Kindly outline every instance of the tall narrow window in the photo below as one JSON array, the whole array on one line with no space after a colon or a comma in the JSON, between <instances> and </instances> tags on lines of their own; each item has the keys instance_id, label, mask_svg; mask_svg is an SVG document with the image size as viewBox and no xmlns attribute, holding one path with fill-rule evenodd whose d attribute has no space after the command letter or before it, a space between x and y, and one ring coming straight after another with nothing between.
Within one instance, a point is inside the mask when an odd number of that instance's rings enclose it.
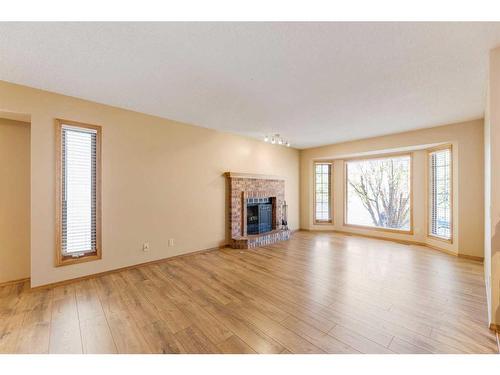
<instances>
[{"instance_id":1,"label":"tall narrow window","mask_svg":"<svg viewBox=\"0 0 500 375\"><path fill-rule=\"evenodd\" d=\"M318 162L314 164L314 183L315 187L314 194L314 223L318 224L325 223L332 223L332 206L331 197L332 163L328 162Z\"/></svg>"},{"instance_id":2,"label":"tall narrow window","mask_svg":"<svg viewBox=\"0 0 500 375\"><path fill-rule=\"evenodd\" d=\"M451 148L444 149L433 151L429 153L429 175L430 181L429 208L429 235L451 241L452 237L452 153Z\"/></svg>"},{"instance_id":3,"label":"tall narrow window","mask_svg":"<svg viewBox=\"0 0 500 375\"><path fill-rule=\"evenodd\" d=\"M411 155L402 155L389 157L379 157L363 160L351 160L346 162L346 169L345 224L401 232L410 233L412 229L411 176Z\"/></svg>"},{"instance_id":4,"label":"tall narrow window","mask_svg":"<svg viewBox=\"0 0 500 375\"><path fill-rule=\"evenodd\" d=\"M101 257L100 234L100 144L101 128L97 126L86 125L57 119L56 125L57 143L57 224L56 253L57 265L73 263L97 259Z\"/></svg>"}]
</instances>

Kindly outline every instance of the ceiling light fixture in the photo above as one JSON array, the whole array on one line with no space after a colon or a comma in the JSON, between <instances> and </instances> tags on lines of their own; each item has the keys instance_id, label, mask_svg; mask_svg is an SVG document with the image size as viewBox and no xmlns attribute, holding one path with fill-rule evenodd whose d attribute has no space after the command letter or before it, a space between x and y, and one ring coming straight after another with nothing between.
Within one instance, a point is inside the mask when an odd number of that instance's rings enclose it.
<instances>
[{"instance_id":1,"label":"ceiling light fixture","mask_svg":"<svg viewBox=\"0 0 500 375\"><path fill-rule=\"evenodd\" d=\"M276 144L283 145L287 147L290 147L290 142L288 141L284 138L279 135L281 134L274 134L272 135L265 135L264 140L265 142L269 142L272 144Z\"/></svg>"}]
</instances>

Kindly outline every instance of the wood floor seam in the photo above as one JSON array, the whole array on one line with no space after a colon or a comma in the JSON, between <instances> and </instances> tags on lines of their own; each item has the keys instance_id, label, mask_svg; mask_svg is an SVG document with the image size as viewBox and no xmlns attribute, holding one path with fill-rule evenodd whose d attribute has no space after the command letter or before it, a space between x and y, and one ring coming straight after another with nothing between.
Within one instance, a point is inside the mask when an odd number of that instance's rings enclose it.
<instances>
[{"instance_id":1,"label":"wood floor seam","mask_svg":"<svg viewBox=\"0 0 500 375\"><path fill-rule=\"evenodd\" d=\"M103 313L103 316L106 322L106 324L110 333L111 338L113 342L115 348L118 349L115 338L112 331L111 327L109 323L108 317L107 317L103 307L101 298L99 294L95 288L95 286L93 282L89 283L91 284L90 287L94 290L96 294L96 298L98 299L100 307Z\"/></svg>"}]
</instances>

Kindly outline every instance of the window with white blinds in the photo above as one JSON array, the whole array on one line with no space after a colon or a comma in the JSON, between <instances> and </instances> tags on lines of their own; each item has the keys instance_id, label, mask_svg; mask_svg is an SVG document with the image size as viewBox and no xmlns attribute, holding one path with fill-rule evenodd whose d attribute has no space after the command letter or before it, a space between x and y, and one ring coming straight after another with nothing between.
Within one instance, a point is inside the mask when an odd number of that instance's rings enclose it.
<instances>
[{"instance_id":1,"label":"window with white blinds","mask_svg":"<svg viewBox=\"0 0 500 375\"><path fill-rule=\"evenodd\" d=\"M450 148L429 152L430 186L429 235L448 240L452 239L452 153Z\"/></svg>"},{"instance_id":2,"label":"window with white blinds","mask_svg":"<svg viewBox=\"0 0 500 375\"><path fill-rule=\"evenodd\" d=\"M60 259L73 259L93 254L97 256L99 244L98 221L99 205L98 198L99 188L98 184L99 162L100 153L98 149L100 141L100 129L96 127L77 126L61 123L59 129L60 155L59 168L60 198L59 205L60 213L59 234Z\"/></svg>"},{"instance_id":3,"label":"window with white blinds","mask_svg":"<svg viewBox=\"0 0 500 375\"><path fill-rule=\"evenodd\" d=\"M332 163L318 162L314 164L315 198L314 219L315 223L332 223L331 200L331 185Z\"/></svg>"}]
</instances>

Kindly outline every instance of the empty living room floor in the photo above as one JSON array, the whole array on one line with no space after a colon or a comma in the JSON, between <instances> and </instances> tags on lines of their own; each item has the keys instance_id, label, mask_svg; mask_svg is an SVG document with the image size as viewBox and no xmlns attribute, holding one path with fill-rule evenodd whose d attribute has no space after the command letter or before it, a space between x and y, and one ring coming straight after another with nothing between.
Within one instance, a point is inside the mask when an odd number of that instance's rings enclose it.
<instances>
[{"instance_id":1,"label":"empty living room floor","mask_svg":"<svg viewBox=\"0 0 500 375\"><path fill-rule=\"evenodd\" d=\"M296 232L290 241L252 250L223 249L173 259L47 289L30 290L27 283L0 287L0 353L498 353L495 335L488 328L482 264L450 256L427 248L334 233Z\"/></svg>"}]
</instances>

